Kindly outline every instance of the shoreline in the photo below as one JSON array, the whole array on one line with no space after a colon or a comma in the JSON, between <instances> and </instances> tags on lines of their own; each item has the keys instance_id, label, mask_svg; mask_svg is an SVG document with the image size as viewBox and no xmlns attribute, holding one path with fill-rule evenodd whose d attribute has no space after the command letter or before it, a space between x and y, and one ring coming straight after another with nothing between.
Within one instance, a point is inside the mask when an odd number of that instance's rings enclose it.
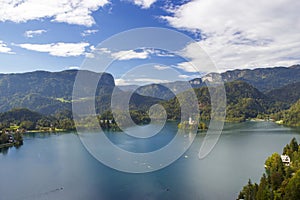
<instances>
[{"instance_id":1,"label":"shoreline","mask_svg":"<svg viewBox=\"0 0 300 200\"><path fill-rule=\"evenodd\" d=\"M12 143L6 143L4 144L0 144L0 149L5 148L12 147L15 145Z\"/></svg>"}]
</instances>

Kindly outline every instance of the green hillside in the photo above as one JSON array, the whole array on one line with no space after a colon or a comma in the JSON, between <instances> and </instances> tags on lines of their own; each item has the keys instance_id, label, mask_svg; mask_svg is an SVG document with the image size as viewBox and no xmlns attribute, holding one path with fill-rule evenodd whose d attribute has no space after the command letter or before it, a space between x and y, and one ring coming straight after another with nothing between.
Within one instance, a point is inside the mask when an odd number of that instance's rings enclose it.
<instances>
[{"instance_id":1,"label":"green hillside","mask_svg":"<svg viewBox=\"0 0 300 200\"><path fill-rule=\"evenodd\" d=\"M234 81L232 82L225 83L226 96L227 100L226 115L226 119L229 121L244 121L250 118L262 117L263 115L267 115L271 113L276 112L285 108L283 104L277 102L265 95L257 89L245 82L241 81ZM208 87L202 87L194 89L197 97L200 111L200 115L202 119L208 120L210 117L211 108L210 101L210 97ZM163 105L167 108L169 114L169 118L178 119L180 112L180 108L176 98L174 98Z\"/></svg>"},{"instance_id":2,"label":"green hillside","mask_svg":"<svg viewBox=\"0 0 300 200\"><path fill-rule=\"evenodd\" d=\"M292 83L284 86L280 88L273 90L265 94L272 98L278 101L284 102L290 104L296 103L300 98L300 82L295 82L297 83Z\"/></svg>"},{"instance_id":3,"label":"green hillside","mask_svg":"<svg viewBox=\"0 0 300 200\"><path fill-rule=\"evenodd\" d=\"M274 116L275 120L279 121L277 122L288 126L300 126L300 98L296 103L291 106L290 109L276 113Z\"/></svg>"},{"instance_id":4,"label":"green hillside","mask_svg":"<svg viewBox=\"0 0 300 200\"><path fill-rule=\"evenodd\" d=\"M288 166L282 162L281 156L277 153L275 153L266 160L265 165L265 172L261 178L259 184L255 183L253 184L250 179L247 185L243 187L242 191L239 194L237 199L252 200L300 200L300 146L297 142L295 138L293 138L290 143L285 147L283 151L283 155L288 155L290 159Z\"/></svg>"},{"instance_id":5,"label":"green hillside","mask_svg":"<svg viewBox=\"0 0 300 200\"><path fill-rule=\"evenodd\" d=\"M224 82L242 81L247 83L253 86L262 92L273 97L277 100L287 103L293 103L298 100L299 94L298 90L292 90L297 88L297 82L299 82L300 72L300 65L295 65L290 67L259 68L255 69L239 69L225 72L220 74ZM176 96L172 93L170 89L177 92L176 94L183 92L182 89L187 83L180 81L176 82L167 83L159 84L151 84L139 87L136 91L138 93L145 96L149 96L166 100L170 100ZM214 78L219 77L219 74L211 73L206 75L201 78L200 77L189 81L192 88L199 88L205 86L207 82L214 80ZM276 92L280 92L278 97L276 96ZM289 97L287 98L280 98L282 97Z\"/></svg>"},{"instance_id":6,"label":"green hillside","mask_svg":"<svg viewBox=\"0 0 300 200\"><path fill-rule=\"evenodd\" d=\"M230 82L236 80L240 80L248 83L252 85L259 90L263 92L267 92L284 86L293 83L299 82L300 72L300 65L293 65L295 66L287 67L262 68L253 69L253 70L249 69L239 70L228 71L221 74L224 81L226 82Z\"/></svg>"}]
</instances>

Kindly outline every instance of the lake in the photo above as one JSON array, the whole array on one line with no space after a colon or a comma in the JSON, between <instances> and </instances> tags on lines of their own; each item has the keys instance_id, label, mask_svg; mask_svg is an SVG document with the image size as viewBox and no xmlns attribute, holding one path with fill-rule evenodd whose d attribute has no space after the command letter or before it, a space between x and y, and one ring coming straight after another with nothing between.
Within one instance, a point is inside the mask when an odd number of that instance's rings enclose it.
<instances>
[{"instance_id":1,"label":"lake","mask_svg":"<svg viewBox=\"0 0 300 200\"><path fill-rule=\"evenodd\" d=\"M133 174L116 171L102 164L89 154L82 144L77 134L73 133L49 134L45 133L25 134L24 139L24 145L19 148L11 148L7 151L0 153L0 200L33 200L37 199L74 200L107 200L128 199L132 200L153 199L192 200L196 199L211 200L220 199L224 200L235 199L242 188L247 182L250 177L252 181L258 182L264 170L264 162L268 156L275 152L281 153L284 146L294 137L300 142L300 130L283 127L271 122L249 122L242 123L230 123L226 124L219 141L211 153L201 161L198 157L198 152L204 137L203 133L197 135L191 147L175 162L167 167L155 172L140 174ZM157 136L153 142L148 143L144 141L140 143L123 133L109 133L105 134L115 143L122 148L129 150L137 149L141 152L153 150L166 144L173 138L176 131L176 123L168 122L163 130L164 134Z\"/></svg>"}]
</instances>

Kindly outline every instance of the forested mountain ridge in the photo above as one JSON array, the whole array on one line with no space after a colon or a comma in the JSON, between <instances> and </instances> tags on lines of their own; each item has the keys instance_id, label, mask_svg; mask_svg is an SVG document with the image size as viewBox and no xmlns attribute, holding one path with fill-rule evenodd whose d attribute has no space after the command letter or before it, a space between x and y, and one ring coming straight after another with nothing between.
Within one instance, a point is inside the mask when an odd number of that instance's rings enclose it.
<instances>
[{"instance_id":1,"label":"forested mountain ridge","mask_svg":"<svg viewBox=\"0 0 300 200\"><path fill-rule=\"evenodd\" d=\"M289 68L281 67L265 69L245 70L237 70L226 72L222 74L226 81L237 78L238 80L229 82L225 82L225 86L227 99L227 119L234 121L243 121L246 119L259 117L284 110L289 108L291 102L297 100L299 91L297 87L300 83L294 83L300 71L300 64ZM47 115L53 115L59 111L72 109L72 95L74 83L78 70L68 70L60 72L51 72L39 71L21 74L0 74L0 113L16 108L26 108ZM135 93L131 96L130 108L134 110L145 110L155 103L162 103L169 112L168 117L172 119L178 118L180 109L176 103L176 98L169 88L176 91L176 87L182 86L177 90L178 94L182 93L184 83L179 81L174 83L156 84L141 87L138 91L144 91L145 96ZM115 85L113 76L104 72L103 74L87 71L81 71L86 77L97 78L101 77L95 99L84 94L82 99L77 99L76 102L96 101L96 110L98 114L110 110L111 96L113 89L117 90L117 98L122 99L128 92L121 91ZM194 89L199 101L199 106L202 117L208 119L210 114L210 99L208 89L205 85L204 81L210 81L207 76L200 79L196 79L189 81L190 85ZM292 82L291 84L267 93L264 93L248 82L252 82L261 84L272 79L272 81L267 87L274 86L276 82L280 85ZM289 101L288 91L295 92ZM278 83L276 77L280 76L280 80L286 80L288 81ZM285 96L284 101L281 101L280 95ZM168 99L163 104L161 99ZM253 78L250 74L256 74ZM86 91L90 90L87 86ZM287 76L291 77L289 81ZM159 98L152 98L157 96Z\"/></svg>"},{"instance_id":2,"label":"forested mountain ridge","mask_svg":"<svg viewBox=\"0 0 300 200\"><path fill-rule=\"evenodd\" d=\"M224 82L224 83L238 80L246 82L252 85L259 90L266 94L274 90L281 88L290 84L294 84L299 82L300 72L300 65L293 65L295 66L287 67L261 68L253 69L238 69L230 71L225 72L220 74ZM181 80L176 82L167 83L159 84L151 84L139 87L136 91L141 95L150 96L163 99L168 100L172 98L177 94L184 91L179 90L185 85ZM199 88L207 85L205 83L213 81L217 77L220 75L216 73L210 73L206 75L189 81L189 84L194 88ZM174 95L170 90L177 91Z\"/></svg>"},{"instance_id":3,"label":"forested mountain ridge","mask_svg":"<svg viewBox=\"0 0 300 200\"><path fill-rule=\"evenodd\" d=\"M274 114L273 118L279 122L277 123L283 124L289 126L300 126L300 99L287 110L282 111L275 114Z\"/></svg>"},{"instance_id":4,"label":"forested mountain ridge","mask_svg":"<svg viewBox=\"0 0 300 200\"><path fill-rule=\"evenodd\" d=\"M77 76L78 70L66 70L68 71L56 72L39 71L20 74L0 74L0 112L5 112L15 108L26 108L47 115L53 114L60 110L71 110L73 88L76 76ZM96 93L97 111L102 112L106 110L110 107L110 101L111 95L115 87L114 79L111 74L103 73L97 73L89 71L80 71L80 73L87 77L87 81L92 79L97 80L101 75L101 80L99 81ZM134 93L131 103L135 107L141 104L141 102L146 102L151 105L151 101L158 102L155 99L147 98ZM83 91L87 93L82 95L82 99L76 101L90 101L94 97L86 96L91 93L88 87ZM122 92L119 90L119 96L122 96Z\"/></svg>"},{"instance_id":5,"label":"forested mountain ridge","mask_svg":"<svg viewBox=\"0 0 300 200\"><path fill-rule=\"evenodd\" d=\"M284 102L290 104L296 103L300 98L300 82L295 82L297 83L292 83L284 86L280 88L272 90L266 93L266 95L278 101Z\"/></svg>"},{"instance_id":6,"label":"forested mountain ridge","mask_svg":"<svg viewBox=\"0 0 300 200\"><path fill-rule=\"evenodd\" d=\"M289 84L299 82L300 72L300 65L293 65L295 66L285 67L264 68L250 69L238 69L221 73L224 82L231 82L236 80L240 80L248 83L252 85L259 90L263 92L267 92L271 90L277 89ZM212 73L202 77L202 81L209 81L215 75Z\"/></svg>"},{"instance_id":7,"label":"forested mountain ridge","mask_svg":"<svg viewBox=\"0 0 300 200\"><path fill-rule=\"evenodd\" d=\"M73 87L74 83L78 70L67 70L65 71L57 72L53 72L39 71L17 74L0 74L0 86L1 96L23 95L34 94L38 94L44 97L66 98L72 96ZM101 86L115 86L114 79L111 74L103 73L97 73L89 71L80 71L93 79L101 76Z\"/></svg>"},{"instance_id":8,"label":"forested mountain ridge","mask_svg":"<svg viewBox=\"0 0 300 200\"><path fill-rule=\"evenodd\" d=\"M144 96L148 96L165 100L169 100L174 97L178 94L183 92L188 88L198 88L206 85L202 82L201 78L197 78L187 82L183 81L179 81L167 83L157 84L151 84L143 86L138 87L136 90L137 93Z\"/></svg>"},{"instance_id":9,"label":"forested mountain ridge","mask_svg":"<svg viewBox=\"0 0 300 200\"><path fill-rule=\"evenodd\" d=\"M244 121L251 118L262 117L285 109L285 104L278 102L267 96L257 89L251 85L245 82L241 81L235 81L231 82L225 83L226 99L227 103L226 108L226 117L227 121ZM210 101L210 96L208 87L202 87L200 88L195 88L194 90L197 97L200 111L200 115L202 119L208 120L210 117L211 108ZM180 114L180 108L178 103L175 98L164 103L164 106L168 108L168 113L172 113L173 115L171 118L177 119Z\"/></svg>"}]
</instances>

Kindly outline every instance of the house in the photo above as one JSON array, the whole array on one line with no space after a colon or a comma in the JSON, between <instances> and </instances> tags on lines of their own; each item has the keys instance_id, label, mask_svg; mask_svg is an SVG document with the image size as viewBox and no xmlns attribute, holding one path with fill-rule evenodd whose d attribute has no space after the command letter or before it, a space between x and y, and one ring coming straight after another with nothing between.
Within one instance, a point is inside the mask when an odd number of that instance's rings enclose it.
<instances>
[{"instance_id":1,"label":"house","mask_svg":"<svg viewBox=\"0 0 300 200\"><path fill-rule=\"evenodd\" d=\"M189 125L194 125L195 123L195 121L191 119L193 118L189 117Z\"/></svg>"},{"instance_id":2,"label":"house","mask_svg":"<svg viewBox=\"0 0 300 200\"><path fill-rule=\"evenodd\" d=\"M281 159L283 164L286 166L290 166L290 157L287 155L281 155Z\"/></svg>"}]
</instances>

